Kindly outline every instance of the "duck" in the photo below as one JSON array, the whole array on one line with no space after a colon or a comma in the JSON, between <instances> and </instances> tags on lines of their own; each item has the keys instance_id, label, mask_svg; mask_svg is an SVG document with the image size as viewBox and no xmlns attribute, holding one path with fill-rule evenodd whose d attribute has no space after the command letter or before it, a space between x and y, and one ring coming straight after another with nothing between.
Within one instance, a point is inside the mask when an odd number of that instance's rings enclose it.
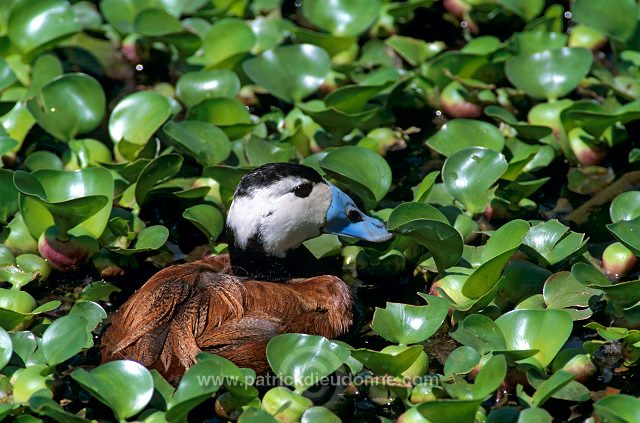
<instances>
[{"instance_id":1,"label":"duck","mask_svg":"<svg viewBox=\"0 0 640 423\"><path fill-rule=\"evenodd\" d=\"M345 335L351 328L354 318L352 290L346 282L331 272L304 247L303 242L325 233L329 233L373 242L383 242L393 238L383 222L363 213L348 195L323 177L315 169L296 163L270 163L258 167L246 174L239 182L227 214L225 229L229 254L209 256L197 261L170 266L156 273L113 314L102 336L100 346L102 362L124 359L136 361L150 369L155 369L174 385L195 362L196 354L206 352L222 356L240 367L251 368L259 374L267 373L266 345L272 337L285 333L304 333L334 339Z\"/></svg>"}]
</instances>

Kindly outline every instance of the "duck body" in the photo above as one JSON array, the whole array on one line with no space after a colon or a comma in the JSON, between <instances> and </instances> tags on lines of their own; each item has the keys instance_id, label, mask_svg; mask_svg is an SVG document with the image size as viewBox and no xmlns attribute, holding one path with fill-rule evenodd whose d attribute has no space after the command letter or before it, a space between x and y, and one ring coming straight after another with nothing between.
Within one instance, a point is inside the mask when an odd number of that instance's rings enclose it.
<instances>
[{"instance_id":1,"label":"duck body","mask_svg":"<svg viewBox=\"0 0 640 423\"><path fill-rule=\"evenodd\" d=\"M119 359L132 359L150 368L156 368L169 382L176 383L188 368L195 363L196 354L202 351L221 355L239 366L252 368L259 374L270 370L265 355L266 343L274 336L284 333L304 333L336 338L347 333L353 321L351 289L343 280L336 276L323 274L316 261L300 243L325 231L359 237L372 241L382 241L391 238L381 222L362 214L346 195L328 183L313 169L289 163L280 163L262 166L245 176L238 186L227 219L226 229L230 254L210 257L195 262L171 266L155 274L112 316L100 344L103 362Z\"/></svg>"}]
</instances>

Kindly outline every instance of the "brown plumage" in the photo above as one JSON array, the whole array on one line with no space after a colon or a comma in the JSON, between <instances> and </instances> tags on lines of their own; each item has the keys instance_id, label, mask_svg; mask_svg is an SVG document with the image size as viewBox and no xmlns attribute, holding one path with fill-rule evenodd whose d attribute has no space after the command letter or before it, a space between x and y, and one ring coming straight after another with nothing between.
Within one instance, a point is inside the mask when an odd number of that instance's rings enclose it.
<instances>
[{"instance_id":1,"label":"brown plumage","mask_svg":"<svg viewBox=\"0 0 640 423\"><path fill-rule=\"evenodd\" d=\"M195 361L195 355L202 351L221 355L241 367L250 367L260 374L269 370L265 355L266 344L270 338L279 334L300 332L334 338L346 333L352 322L352 306L350 289L344 281L337 277L328 275L302 279L293 279L284 283L259 281L232 276L227 254L190 263L172 266L157 273L114 314L101 342L102 362L120 359L132 359L150 368L155 368L168 380L175 383Z\"/></svg>"}]
</instances>

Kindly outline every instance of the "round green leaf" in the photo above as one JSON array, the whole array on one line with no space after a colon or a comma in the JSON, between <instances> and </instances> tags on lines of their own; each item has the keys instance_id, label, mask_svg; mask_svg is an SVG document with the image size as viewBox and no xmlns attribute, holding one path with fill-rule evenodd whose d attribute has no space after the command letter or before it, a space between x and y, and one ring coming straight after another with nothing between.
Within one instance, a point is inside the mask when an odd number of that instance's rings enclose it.
<instances>
[{"instance_id":1,"label":"round green leaf","mask_svg":"<svg viewBox=\"0 0 640 423\"><path fill-rule=\"evenodd\" d=\"M611 219L613 223L623 220L632 220L640 217L640 191L628 191L617 196L612 202L609 210Z\"/></svg>"},{"instance_id":2,"label":"round green leaf","mask_svg":"<svg viewBox=\"0 0 640 423\"><path fill-rule=\"evenodd\" d=\"M248 60L243 63L243 69L252 81L266 89L273 95L289 103L297 102L316 91L324 82L330 72L330 59L326 51L319 47L308 44L282 46L265 52L260 56Z\"/></svg>"},{"instance_id":3,"label":"round green leaf","mask_svg":"<svg viewBox=\"0 0 640 423\"><path fill-rule=\"evenodd\" d=\"M597 401L594 405L595 410L598 416L606 423L628 423L638 421L640 421L640 399L626 394L615 395L607 396Z\"/></svg>"},{"instance_id":4,"label":"round green leaf","mask_svg":"<svg viewBox=\"0 0 640 423\"><path fill-rule=\"evenodd\" d=\"M40 126L55 137L65 141L69 141L75 138L77 134L87 133L96 128L102 120L105 111L106 101L104 92L98 81L87 75L78 73L63 75L46 84L36 96L28 100L27 107Z\"/></svg>"},{"instance_id":5,"label":"round green leaf","mask_svg":"<svg viewBox=\"0 0 640 423\"><path fill-rule=\"evenodd\" d=\"M231 151L231 145L227 136L224 132L215 126L206 122L198 121L185 121L179 122L171 121L164 125L163 130L173 144L177 146L179 150L185 151L203 166L214 165L224 161L229 155Z\"/></svg>"},{"instance_id":6,"label":"round green leaf","mask_svg":"<svg viewBox=\"0 0 640 423\"><path fill-rule=\"evenodd\" d=\"M95 167L72 172L51 170L39 170L30 174L22 171L14 173L14 183L21 193L19 200L23 218L33 237L37 239L44 230L55 223L61 228L69 231L71 235L78 236L87 235L96 239L100 237L105 228L111 212L114 186L113 176L107 169Z\"/></svg>"},{"instance_id":7,"label":"round green leaf","mask_svg":"<svg viewBox=\"0 0 640 423\"><path fill-rule=\"evenodd\" d=\"M11 339L7 332L2 328L0 326L0 370L4 368L9 361L12 355L13 351L13 347Z\"/></svg>"},{"instance_id":8,"label":"round green leaf","mask_svg":"<svg viewBox=\"0 0 640 423\"><path fill-rule=\"evenodd\" d=\"M343 346L332 342L323 337L303 334L282 334L271 339L267 345L266 352L268 363L279 378L294 386L297 393L301 393L339 368L350 357L350 350Z\"/></svg>"},{"instance_id":9,"label":"round green leaf","mask_svg":"<svg viewBox=\"0 0 640 423\"><path fill-rule=\"evenodd\" d=\"M596 0L575 0L571 6L572 17L575 21L588 26L604 33L612 37L623 41L629 39L633 34L637 24L638 6L636 0L609 0L606 4Z\"/></svg>"},{"instance_id":10,"label":"round green leaf","mask_svg":"<svg viewBox=\"0 0 640 423\"><path fill-rule=\"evenodd\" d=\"M118 31L123 34L128 34L134 32L134 23L139 13L146 9L157 7L157 0L102 0L100 3L100 9L105 19Z\"/></svg>"},{"instance_id":11,"label":"round green leaf","mask_svg":"<svg viewBox=\"0 0 640 423\"><path fill-rule=\"evenodd\" d=\"M461 346L452 351L447 358L444 367L444 376L451 376L454 374L468 374L480 361L480 355L476 350L468 346Z\"/></svg>"},{"instance_id":12,"label":"round green leaf","mask_svg":"<svg viewBox=\"0 0 640 423\"><path fill-rule=\"evenodd\" d=\"M189 72L182 75L178 81L176 87L176 94L186 106L190 107L206 99L218 97L235 98L240 88L240 81L238 77L234 72L224 69L216 70Z\"/></svg>"},{"instance_id":13,"label":"round green leaf","mask_svg":"<svg viewBox=\"0 0 640 423\"><path fill-rule=\"evenodd\" d=\"M81 316L85 318L87 322L86 326L88 331L93 331L101 321L107 318L107 315L104 309L98 303L91 301L81 301L83 302L78 302L73 306L69 312L69 315L77 315Z\"/></svg>"},{"instance_id":14,"label":"round green leaf","mask_svg":"<svg viewBox=\"0 0 640 423\"><path fill-rule=\"evenodd\" d=\"M82 369L76 369L70 376L75 380L93 396L106 405L111 408L118 420L123 420L136 414L143 410L150 400L153 394L153 379L149 371L140 364L130 360L118 360L101 365L89 372Z\"/></svg>"},{"instance_id":15,"label":"round green leaf","mask_svg":"<svg viewBox=\"0 0 640 423\"><path fill-rule=\"evenodd\" d=\"M238 55L244 54L250 52L255 42L255 37L250 27L242 19L227 18L218 21L209 29L205 35L202 43L204 51L203 61L206 66L211 67L220 64L226 60Z\"/></svg>"},{"instance_id":16,"label":"round green leaf","mask_svg":"<svg viewBox=\"0 0 640 423\"><path fill-rule=\"evenodd\" d=\"M486 316L481 314L471 314L459 323L458 327L455 332L450 333L453 338L462 344L471 347L482 355L492 351L502 350L506 350L506 342L503 334L493 320Z\"/></svg>"},{"instance_id":17,"label":"round green leaf","mask_svg":"<svg viewBox=\"0 0 640 423\"><path fill-rule=\"evenodd\" d=\"M377 18L381 8L381 4L380 0L337 0L333 1L328 5L326 1L320 0L305 0L302 4L302 10L303 14L307 20L318 27L326 30L334 35L341 36L355 36L365 31Z\"/></svg>"},{"instance_id":18,"label":"round green leaf","mask_svg":"<svg viewBox=\"0 0 640 423\"><path fill-rule=\"evenodd\" d=\"M427 296L429 305L425 306L417 306L397 303L387 302L385 309L376 308L371 326L371 329L387 340L395 343L404 344L413 344L421 342L425 340L434 334L442 324L448 313L449 305L448 301L442 299L434 296Z\"/></svg>"},{"instance_id":19,"label":"round green leaf","mask_svg":"<svg viewBox=\"0 0 640 423\"><path fill-rule=\"evenodd\" d=\"M508 164L504 156L496 151L481 147L471 147L459 151L450 156L445 162L442 172L443 183L448 192L457 200L462 203L470 213L482 213L493 196L495 189L491 187L507 170Z\"/></svg>"},{"instance_id":20,"label":"round green leaf","mask_svg":"<svg viewBox=\"0 0 640 423\"><path fill-rule=\"evenodd\" d=\"M506 9L512 12L521 17L524 21L528 21L534 18L540 14L544 8L545 4L545 0L499 0L499 4L500 4Z\"/></svg>"},{"instance_id":21,"label":"round green leaf","mask_svg":"<svg viewBox=\"0 0 640 423\"><path fill-rule=\"evenodd\" d=\"M520 55L527 55L548 50L559 49L567 45L568 37L566 34L557 32L535 31L527 31L514 34L513 39L514 46Z\"/></svg>"},{"instance_id":22,"label":"round green leaf","mask_svg":"<svg viewBox=\"0 0 640 423\"><path fill-rule=\"evenodd\" d=\"M534 98L556 99L564 96L574 90L590 70L593 58L589 49L564 47L560 49L548 50L528 55L516 56L506 62L505 73L512 84Z\"/></svg>"},{"instance_id":23,"label":"round green leaf","mask_svg":"<svg viewBox=\"0 0 640 423\"><path fill-rule=\"evenodd\" d=\"M615 238L631 250L636 255L640 255L640 217L630 220L621 220L615 223L607 225L607 228L611 231Z\"/></svg>"},{"instance_id":24,"label":"round green leaf","mask_svg":"<svg viewBox=\"0 0 640 423\"><path fill-rule=\"evenodd\" d=\"M78 314L69 314L54 321L45 331L42 337L42 342L41 346L45 358L50 366L56 365L72 357L83 349L87 343L91 338L91 333L87 327L88 322L86 318Z\"/></svg>"},{"instance_id":25,"label":"round green leaf","mask_svg":"<svg viewBox=\"0 0 640 423\"><path fill-rule=\"evenodd\" d=\"M224 224L224 218L218 209L208 204L199 204L186 209L183 214L183 217L191 222L206 235L210 242L214 242L222 232Z\"/></svg>"},{"instance_id":26,"label":"round green leaf","mask_svg":"<svg viewBox=\"0 0 640 423\"><path fill-rule=\"evenodd\" d=\"M367 209L372 209L387 193L391 185L392 171L385 159L378 154L366 148L354 146L348 146L332 150L320 160L320 167L340 184L344 186L357 195L363 202Z\"/></svg>"},{"instance_id":27,"label":"round green leaf","mask_svg":"<svg viewBox=\"0 0 640 423\"><path fill-rule=\"evenodd\" d=\"M135 18L134 27L137 33L148 36L159 36L169 34L182 32L182 26L179 20L175 17L160 9L146 9L139 13Z\"/></svg>"},{"instance_id":28,"label":"round green leaf","mask_svg":"<svg viewBox=\"0 0 640 423\"><path fill-rule=\"evenodd\" d=\"M171 115L171 106L169 100L164 96L158 93L150 91L141 91L129 95L120 101L113 110L109 120L109 133L118 150L125 158L132 160L143 147L155 132Z\"/></svg>"},{"instance_id":29,"label":"round green leaf","mask_svg":"<svg viewBox=\"0 0 640 423\"><path fill-rule=\"evenodd\" d=\"M52 395L48 389L46 382L53 378L50 376L43 376L43 373L45 373L46 365L42 363L37 363L25 368L18 369L12 376L11 380L13 387L13 401L17 403L26 403L33 394L41 390L47 390L48 394Z\"/></svg>"},{"instance_id":30,"label":"round green leaf","mask_svg":"<svg viewBox=\"0 0 640 423\"><path fill-rule=\"evenodd\" d=\"M41 46L77 32L80 28L76 21L71 5L67 1L61 0L40 0L36 2L25 0L21 0L14 6L9 17L8 26L8 36L12 43L25 53L29 53Z\"/></svg>"},{"instance_id":31,"label":"round green leaf","mask_svg":"<svg viewBox=\"0 0 640 423\"><path fill-rule=\"evenodd\" d=\"M549 365L571 334L573 323L570 315L567 311L547 309L548 310L514 310L501 316L495 321L505 337L508 350L539 350L534 356L520 361L522 363L529 363L537 367L543 368Z\"/></svg>"},{"instance_id":32,"label":"round green leaf","mask_svg":"<svg viewBox=\"0 0 640 423\"><path fill-rule=\"evenodd\" d=\"M29 171L34 171L44 169L56 170L60 170L60 171L64 169L64 165L61 159L55 154L45 150L43 150L34 152L27 156L23 164Z\"/></svg>"},{"instance_id":33,"label":"round green leaf","mask_svg":"<svg viewBox=\"0 0 640 423\"><path fill-rule=\"evenodd\" d=\"M459 151L471 147L483 147L497 151L502 151L505 144L505 139L497 127L488 123L477 120L463 119L455 119L446 123L432 136L426 141L427 145L439 153L446 156L450 156Z\"/></svg>"},{"instance_id":34,"label":"round green leaf","mask_svg":"<svg viewBox=\"0 0 640 423\"><path fill-rule=\"evenodd\" d=\"M340 423L342 420L328 409L324 407L320 406L315 406L306 410L303 415L301 419L301 423Z\"/></svg>"}]
</instances>

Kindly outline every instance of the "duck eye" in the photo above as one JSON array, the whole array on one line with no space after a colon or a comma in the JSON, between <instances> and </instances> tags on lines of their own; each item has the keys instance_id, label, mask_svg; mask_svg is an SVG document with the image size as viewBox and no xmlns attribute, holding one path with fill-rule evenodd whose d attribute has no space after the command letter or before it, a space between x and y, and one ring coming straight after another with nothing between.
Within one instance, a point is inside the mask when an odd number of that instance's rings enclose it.
<instances>
[{"instance_id":1,"label":"duck eye","mask_svg":"<svg viewBox=\"0 0 640 423\"><path fill-rule=\"evenodd\" d=\"M311 183L304 183L295 187L292 192L298 197L303 198L305 198L309 196L313 188Z\"/></svg>"},{"instance_id":2,"label":"duck eye","mask_svg":"<svg viewBox=\"0 0 640 423\"><path fill-rule=\"evenodd\" d=\"M354 209L352 209L347 212L347 217L352 223L356 223L364 221L363 220L361 213Z\"/></svg>"}]
</instances>

